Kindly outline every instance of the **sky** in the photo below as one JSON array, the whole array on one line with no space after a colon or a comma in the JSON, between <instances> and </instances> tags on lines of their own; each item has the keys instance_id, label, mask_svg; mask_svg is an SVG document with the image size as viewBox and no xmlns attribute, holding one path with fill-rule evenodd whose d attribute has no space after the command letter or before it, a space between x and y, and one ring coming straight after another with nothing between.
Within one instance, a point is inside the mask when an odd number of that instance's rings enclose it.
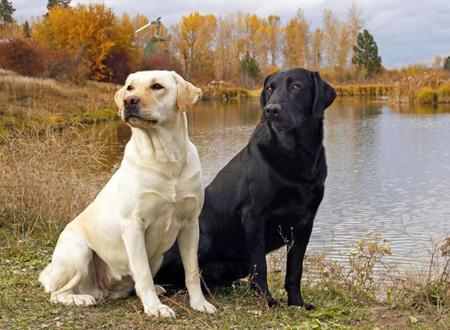
<instances>
[{"instance_id":1,"label":"sky","mask_svg":"<svg viewBox=\"0 0 450 330\"><path fill-rule=\"evenodd\" d=\"M178 22L182 16L194 11L202 13L210 13L219 16L240 11L266 16L273 14L280 16L283 22L287 22L295 13L298 8L302 8L312 28L321 26L323 9L331 9L341 20L345 19L347 10L353 2L361 9L365 23L364 27L372 33L378 45L379 54L382 58L384 67L390 68L419 63L431 63L435 55L450 55L450 0L328 0L200 0L109 0L97 1L75 0L71 3L103 3L112 8L118 15L126 12L131 15L142 14L152 20L161 15L163 24L170 26ZM20 22L42 15L46 12L46 0L10 0L16 9L15 18Z\"/></svg>"}]
</instances>

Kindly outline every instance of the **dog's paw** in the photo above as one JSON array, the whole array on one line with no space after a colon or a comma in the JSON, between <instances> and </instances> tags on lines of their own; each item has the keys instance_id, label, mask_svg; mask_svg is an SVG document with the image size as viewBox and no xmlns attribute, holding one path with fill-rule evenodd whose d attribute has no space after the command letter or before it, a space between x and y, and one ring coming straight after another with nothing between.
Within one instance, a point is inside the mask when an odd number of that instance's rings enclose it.
<instances>
[{"instance_id":1,"label":"dog's paw","mask_svg":"<svg viewBox=\"0 0 450 330\"><path fill-rule=\"evenodd\" d=\"M166 294L167 291L162 287L163 286L157 285L155 283L154 287L156 294L159 296Z\"/></svg>"},{"instance_id":2,"label":"dog's paw","mask_svg":"<svg viewBox=\"0 0 450 330\"><path fill-rule=\"evenodd\" d=\"M90 295L84 294L53 294L50 299L52 303L61 303L66 305L87 306L95 305L96 301L94 297Z\"/></svg>"},{"instance_id":3,"label":"dog's paw","mask_svg":"<svg viewBox=\"0 0 450 330\"><path fill-rule=\"evenodd\" d=\"M162 304L160 304L153 307L148 306L144 305L144 310L145 314L152 316L160 317L165 318L171 317L175 317L175 313L171 308L166 305Z\"/></svg>"},{"instance_id":4,"label":"dog's paw","mask_svg":"<svg viewBox=\"0 0 450 330\"><path fill-rule=\"evenodd\" d=\"M308 311L314 310L315 308L315 306L311 304L305 304L303 307Z\"/></svg>"},{"instance_id":5,"label":"dog's paw","mask_svg":"<svg viewBox=\"0 0 450 330\"><path fill-rule=\"evenodd\" d=\"M199 301L190 303L191 308L197 311L204 312L211 314L215 313L217 310L214 306L205 299Z\"/></svg>"},{"instance_id":6,"label":"dog's paw","mask_svg":"<svg viewBox=\"0 0 450 330\"><path fill-rule=\"evenodd\" d=\"M315 306L311 304L306 304L303 302L299 303L288 303L288 305L292 307L303 308L308 311L314 310L315 308Z\"/></svg>"},{"instance_id":7,"label":"dog's paw","mask_svg":"<svg viewBox=\"0 0 450 330\"><path fill-rule=\"evenodd\" d=\"M281 305L280 301L272 297L268 297L270 298L267 298L267 304L269 308L276 308Z\"/></svg>"}]
</instances>

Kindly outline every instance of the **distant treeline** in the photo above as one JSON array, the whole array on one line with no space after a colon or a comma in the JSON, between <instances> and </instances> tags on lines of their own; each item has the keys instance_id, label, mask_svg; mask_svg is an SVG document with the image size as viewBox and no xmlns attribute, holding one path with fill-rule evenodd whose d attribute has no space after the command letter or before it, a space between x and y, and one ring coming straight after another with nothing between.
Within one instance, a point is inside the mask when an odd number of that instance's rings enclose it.
<instances>
[{"instance_id":1,"label":"distant treeline","mask_svg":"<svg viewBox=\"0 0 450 330\"><path fill-rule=\"evenodd\" d=\"M327 79L335 83L372 83L381 81L389 85L400 80L410 68L399 70L383 70L374 37L364 27L362 12L355 4L348 8L345 19L341 20L329 9L324 10L321 27L313 29L301 8L283 25L279 16L261 17L255 14L239 12L220 17L194 12L184 17L174 26L166 27L160 17L152 21L142 15L131 17L126 14L119 17L104 4L95 4L70 6L70 0L53 0L48 3L48 13L30 23L18 24L14 21L12 4L6 1L10 7L8 19L0 18L0 67L18 72L19 74L64 80L81 81L85 79L121 83L130 72L140 70L163 69L176 70L188 79L200 84L216 86L253 88L260 85L264 76L283 67L303 67L320 72ZM450 58L437 57L435 65L431 68L416 66L412 70L423 72L446 68L450 70ZM147 28L136 31L147 24Z\"/></svg>"},{"instance_id":2,"label":"distant treeline","mask_svg":"<svg viewBox=\"0 0 450 330\"><path fill-rule=\"evenodd\" d=\"M63 74L70 76L85 76L91 79L121 82L128 72L141 69L165 68L178 70L188 78L197 82L223 81L251 88L265 75L282 67L306 67L312 70L320 70L326 75L343 81L356 75L355 67L352 63L352 49L357 40L358 33L363 27L362 12L354 4L348 9L346 19L342 21L330 10L324 10L322 28L312 29L308 20L300 8L284 26L279 16L273 15L266 17L239 12L221 17L195 12L181 18L180 22L168 29L161 20L156 21L148 28L137 33L133 32L148 23L149 19L141 14L131 18L126 14L120 17L104 4L97 4L70 6L70 1L51 1L48 13L30 24L26 22L20 26L12 22L1 24L2 50L9 51L5 39L26 38L13 44L14 54L20 46L40 59L33 62L23 54L18 57L11 54L10 62L24 62L16 64L22 74L36 74L38 70L48 75ZM16 69L6 65L7 60L3 59L1 66L8 69ZM37 64L27 72L27 65Z\"/></svg>"}]
</instances>

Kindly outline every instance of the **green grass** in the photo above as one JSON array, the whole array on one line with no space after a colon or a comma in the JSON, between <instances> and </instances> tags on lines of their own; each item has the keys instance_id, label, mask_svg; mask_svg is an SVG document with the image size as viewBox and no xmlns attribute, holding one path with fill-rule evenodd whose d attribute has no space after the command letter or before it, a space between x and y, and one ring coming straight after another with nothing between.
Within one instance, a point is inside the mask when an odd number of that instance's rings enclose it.
<instances>
[{"instance_id":1,"label":"green grass","mask_svg":"<svg viewBox=\"0 0 450 330\"><path fill-rule=\"evenodd\" d=\"M388 304L355 298L329 281L313 287L306 285L303 291L305 299L315 305L316 309L312 311L286 306L286 295L282 287L282 274L275 272L269 280L274 295L283 301L283 306L273 310L268 309L262 300L247 286L213 291L209 297L219 310L216 315L207 315L189 310L187 295L183 293L168 297L163 297L162 302L172 307L178 315L176 319L158 319L147 316L142 311L142 305L137 297L118 300L106 300L93 307L73 307L49 303L48 294L44 293L37 280L39 273L49 261L55 241L54 239L30 238L22 241L9 239L7 230L0 228L1 245L0 249L0 307L1 311L0 328L21 329L58 328L67 329L142 329L146 328L159 329L199 329L321 329L364 329L385 328L438 329L449 324L419 315L413 310L398 309Z\"/></svg>"}]
</instances>

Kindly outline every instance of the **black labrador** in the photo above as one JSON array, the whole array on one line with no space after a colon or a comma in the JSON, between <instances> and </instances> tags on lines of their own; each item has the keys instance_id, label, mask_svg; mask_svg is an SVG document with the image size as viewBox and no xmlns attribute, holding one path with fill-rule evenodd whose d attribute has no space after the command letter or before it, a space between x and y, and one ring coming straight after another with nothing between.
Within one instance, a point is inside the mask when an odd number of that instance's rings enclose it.
<instances>
[{"instance_id":1,"label":"black labrador","mask_svg":"<svg viewBox=\"0 0 450 330\"><path fill-rule=\"evenodd\" d=\"M320 77L318 73L299 68L276 72L265 79L260 98L262 113L261 119L248 143L219 173L206 189L204 206L199 219L200 227L199 262L203 279L208 287L229 286L235 281L250 275L251 283L272 308L280 303L271 296L267 282L266 254L287 244L288 250L285 283L289 305L305 306L300 289L304 256L311 233L315 216L323 197L327 169L323 139L323 124L324 110L331 105L336 96L334 89ZM183 267L176 244L164 257L163 264L156 277L158 283L182 286L184 281ZM309 310L312 305L305 305Z\"/></svg>"}]
</instances>

